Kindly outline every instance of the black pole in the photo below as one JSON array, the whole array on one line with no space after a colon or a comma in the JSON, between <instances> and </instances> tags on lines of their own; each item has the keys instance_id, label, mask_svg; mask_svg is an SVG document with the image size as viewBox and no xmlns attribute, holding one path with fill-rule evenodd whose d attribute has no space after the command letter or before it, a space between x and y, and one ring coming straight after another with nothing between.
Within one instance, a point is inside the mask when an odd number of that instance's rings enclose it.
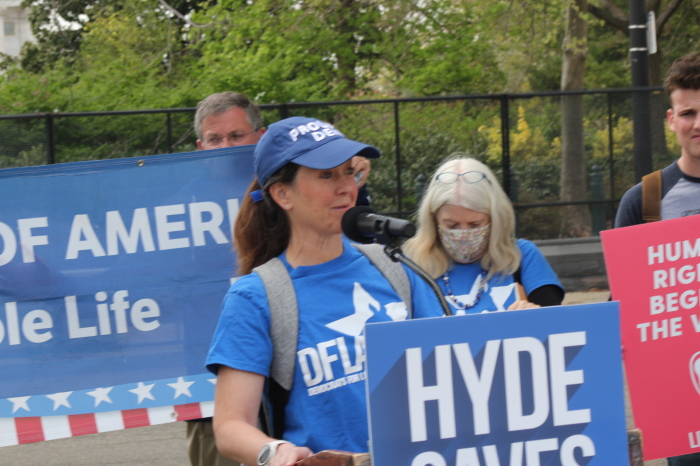
<instances>
[{"instance_id":1,"label":"black pole","mask_svg":"<svg viewBox=\"0 0 700 466\"><path fill-rule=\"evenodd\" d=\"M608 122L608 147L609 157L608 161L609 169L610 198L615 200L615 178L614 155L614 126L612 104L612 95L608 93L607 98Z\"/></svg>"},{"instance_id":2,"label":"black pole","mask_svg":"<svg viewBox=\"0 0 700 466\"><path fill-rule=\"evenodd\" d=\"M632 94L632 107L634 127L634 167L635 181L639 182L643 176L653 171L651 147L651 118L650 91L639 91ZM632 87L649 87L648 54L646 37L647 21L644 0L629 0L630 12L629 34L630 40L630 52L632 83Z\"/></svg>"},{"instance_id":3,"label":"black pole","mask_svg":"<svg viewBox=\"0 0 700 466\"><path fill-rule=\"evenodd\" d=\"M507 95L503 95L500 100L501 104L501 125L502 147L502 181L503 189L512 202L510 180L510 148L509 133L510 129L509 120L509 99Z\"/></svg>"},{"instance_id":4,"label":"black pole","mask_svg":"<svg viewBox=\"0 0 700 466\"><path fill-rule=\"evenodd\" d=\"M45 126L46 138L47 152L46 150L47 158L47 164L55 164L55 159L54 122L53 115L48 112L45 116Z\"/></svg>"},{"instance_id":5,"label":"black pole","mask_svg":"<svg viewBox=\"0 0 700 466\"><path fill-rule=\"evenodd\" d=\"M614 130L613 123L614 125L612 105L612 94L608 94L607 97L608 123L608 151L609 187L610 190L609 195L609 199L616 199L615 180L614 140ZM606 210L614 220L617 210L616 204L606 204Z\"/></svg>"},{"instance_id":6,"label":"black pole","mask_svg":"<svg viewBox=\"0 0 700 466\"><path fill-rule=\"evenodd\" d=\"M166 112L167 117L166 121L167 127L167 145L168 153L172 153L173 151L172 136L172 127L171 114L170 112Z\"/></svg>"},{"instance_id":7,"label":"black pole","mask_svg":"<svg viewBox=\"0 0 700 466\"><path fill-rule=\"evenodd\" d=\"M402 169L401 164L400 137L399 103L397 100L394 104L395 137L395 159L397 175L397 193L398 197L397 201L398 213L403 214L402 196L403 196L402 190L401 173Z\"/></svg>"}]
</instances>

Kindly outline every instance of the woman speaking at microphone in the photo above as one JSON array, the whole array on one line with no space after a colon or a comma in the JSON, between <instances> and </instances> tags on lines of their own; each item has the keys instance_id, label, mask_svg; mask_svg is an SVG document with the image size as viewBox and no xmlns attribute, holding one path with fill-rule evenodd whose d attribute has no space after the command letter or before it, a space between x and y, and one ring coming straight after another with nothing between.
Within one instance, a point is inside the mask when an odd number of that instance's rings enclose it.
<instances>
[{"instance_id":1,"label":"woman speaking at microphone","mask_svg":"<svg viewBox=\"0 0 700 466\"><path fill-rule=\"evenodd\" d=\"M460 154L454 154L452 159L442 164L431 178L418 210L418 232L404 245L404 250L410 258L435 278L457 315L502 310L522 309L562 304L564 290L552 269L534 244L522 239L515 241L515 219L513 207L489 167L472 158L460 158Z\"/></svg>"},{"instance_id":2,"label":"woman speaking at microphone","mask_svg":"<svg viewBox=\"0 0 700 466\"><path fill-rule=\"evenodd\" d=\"M364 323L443 315L437 299L429 287L403 265L392 263L401 270L411 297L406 304L385 276L366 255L344 240L341 233L341 220L345 212L356 204L357 190L351 159L354 155L376 158L380 155L376 148L346 138L330 124L304 117L292 117L271 125L258 143L254 153L255 179L236 219L235 234L239 278L228 291L207 360L207 368L217 374L214 425L217 446L223 455L249 465L289 466L321 450L334 449L355 452L369 451L364 374ZM276 385L275 320L270 311L281 303L287 308L290 295L295 298L297 323L282 327L283 332L297 335L287 353L292 353L293 379L284 401L273 406L275 433L272 437L257 428L261 401L269 395L268 387ZM288 275L291 280L291 290L285 292L275 284ZM271 274L264 272L272 263L282 268Z\"/></svg>"}]
</instances>

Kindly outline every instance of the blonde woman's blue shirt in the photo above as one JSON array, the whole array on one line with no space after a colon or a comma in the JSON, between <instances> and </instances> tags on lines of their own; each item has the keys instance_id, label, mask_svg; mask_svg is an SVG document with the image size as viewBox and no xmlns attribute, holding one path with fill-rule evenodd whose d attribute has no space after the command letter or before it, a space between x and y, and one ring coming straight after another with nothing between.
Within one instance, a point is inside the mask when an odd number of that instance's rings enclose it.
<instances>
[{"instance_id":1,"label":"blonde woman's blue shirt","mask_svg":"<svg viewBox=\"0 0 700 466\"><path fill-rule=\"evenodd\" d=\"M472 303L477 296L480 282L481 267L479 262L467 264L454 263L448 271L448 276L452 293L455 297L448 296L446 284L441 276L437 281L452 308L455 315L471 314L506 310L516 299L515 282L513 275L497 274L487 282L486 288L481 297L472 308L463 309L457 304L458 300L462 305ZM563 288L556 275L546 259L532 242L521 239L516 242L522 254L521 267L521 283L528 296L533 290L546 285L554 285Z\"/></svg>"}]
</instances>

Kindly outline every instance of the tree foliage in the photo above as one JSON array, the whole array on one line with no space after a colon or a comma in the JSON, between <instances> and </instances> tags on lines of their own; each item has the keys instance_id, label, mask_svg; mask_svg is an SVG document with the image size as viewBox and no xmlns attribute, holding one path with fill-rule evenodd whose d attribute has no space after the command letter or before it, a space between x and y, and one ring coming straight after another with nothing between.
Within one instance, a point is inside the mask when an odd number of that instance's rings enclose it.
<instances>
[{"instance_id":1,"label":"tree foliage","mask_svg":"<svg viewBox=\"0 0 700 466\"><path fill-rule=\"evenodd\" d=\"M383 25L386 36L382 52L381 68L376 70L393 80L392 90L396 95L423 96L488 93L503 87L506 81L498 65L496 54L498 49L491 40L489 25L485 20L489 12L484 10L477 3L467 0L434 0L420 3L400 0L382 4L386 8Z\"/></svg>"},{"instance_id":2,"label":"tree foliage","mask_svg":"<svg viewBox=\"0 0 700 466\"><path fill-rule=\"evenodd\" d=\"M560 89L566 7L572 0L533 1L407 0L228 0L202 2L195 0L25 0L37 43L26 45L18 62L7 61L4 82L0 83L0 96L19 90L15 79L27 83L20 95L41 90L39 99L26 99L27 111L51 108L59 111L116 108L131 109L170 105L191 105L210 92L232 89L247 93L262 103L395 96L428 96ZM590 0L590 13L586 15L590 30L586 77L589 88L626 86L629 82L626 34L621 31L627 0ZM671 59L696 47L700 0L657 0L649 3L661 17L658 34L663 68ZM11 104L2 111L13 112Z\"/></svg>"},{"instance_id":3,"label":"tree foliage","mask_svg":"<svg viewBox=\"0 0 700 466\"><path fill-rule=\"evenodd\" d=\"M193 17L200 22L208 22L212 26L192 33L196 36L196 49L200 57L190 77L204 88L203 94L218 89L235 89L267 102L319 100L349 98L362 89L371 73L377 54L375 45L380 39L379 24L380 13L376 3L366 0L316 0L300 2L273 0L248 1L236 0L225 0Z\"/></svg>"},{"instance_id":4,"label":"tree foliage","mask_svg":"<svg viewBox=\"0 0 700 466\"><path fill-rule=\"evenodd\" d=\"M484 94L484 99L457 102L401 104L400 146L395 146L394 113L390 106L326 107L298 111L334 121L346 134L378 145L386 156L375 163L373 173L373 200L380 210L413 209L417 199L414 187L416 176L426 175L452 151L464 151L487 162L498 174L501 169L501 124L498 100L490 100L488 94L560 90L565 63L566 9L576 5L587 25L585 62L585 87L589 89L623 87L630 85L626 10L629 0L521 0L385 0L24 0L38 42L25 45L19 59L4 58L0 80L0 111L6 114L190 107L212 92L233 90L247 94L262 104L273 103ZM522 202L562 200L559 162L567 146L561 118L567 114L558 98L525 100L512 107L510 143L514 191ZM57 161L142 155L167 152L164 115L157 116L56 119ZM649 60L653 85L675 57L697 50L700 25L700 0L647 0L647 6L657 14L659 53ZM46 136L40 121L29 120L0 127L0 134L13 134L0 150L0 166L40 163ZM581 149L586 171L600 159L608 129L608 108L583 98ZM631 154L624 135L629 135L629 103L615 101L611 107L614 150L623 165ZM175 150L192 150L191 114L172 116ZM549 237L569 234L547 214L532 214L529 222L553 225ZM657 166L675 152L670 141L655 152ZM630 170L618 169L609 173L622 191ZM395 163L399 158L404 171L401 180L396 178ZM656 127L663 128L663 109L657 109ZM400 203L394 194L400 181L404 192ZM585 186L574 197L587 196Z\"/></svg>"}]
</instances>

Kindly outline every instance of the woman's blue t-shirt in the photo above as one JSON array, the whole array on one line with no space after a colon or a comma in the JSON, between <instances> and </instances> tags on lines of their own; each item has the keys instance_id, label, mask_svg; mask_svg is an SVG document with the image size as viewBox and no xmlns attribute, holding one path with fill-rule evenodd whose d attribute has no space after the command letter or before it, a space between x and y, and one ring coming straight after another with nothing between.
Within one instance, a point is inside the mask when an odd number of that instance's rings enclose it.
<instances>
[{"instance_id":1,"label":"woman's blue t-shirt","mask_svg":"<svg viewBox=\"0 0 700 466\"><path fill-rule=\"evenodd\" d=\"M281 255L289 273L296 293L299 312L298 344L294 381L285 413L286 428L283 438L297 445L307 446L314 452L331 449L359 452L369 451L365 383L364 323L406 320L406 307L389 283L361 252L344 242L344 252L338 258L319 265L292 268ZM237 279L225 297L222 313L207 357L207 368L213 372L221 365L269 376L273 350L270 335L270 313L263 283L256 272ZM430 287L406 267L412 291L413 318L442 316L441 307Z\"/></svg>"},{"instance_id":2,"label":"woman's blue t-shirt","mask_svg":"<svg viewBox=\"0 0 700 466\"><path fill-rule=\"evenodd\" d=\"M470 308L464 309L457 302L463 305L473 303L478 293L482 268L479 262L466 264L454 263L447 272L453 297L448 295L446 285L442 277L438 277L437 281L452 308L455 315L461 315L505 310L516 300L515 283L513 275L505 275L497 274L488 281L480 299ZM534 290L545 285L556 285L564 290L555 273L547 261L534 244L529 241L521 239L516 242L522 254L521 267L521 283L528 295Z\"/></svg>"}]
</instances>

